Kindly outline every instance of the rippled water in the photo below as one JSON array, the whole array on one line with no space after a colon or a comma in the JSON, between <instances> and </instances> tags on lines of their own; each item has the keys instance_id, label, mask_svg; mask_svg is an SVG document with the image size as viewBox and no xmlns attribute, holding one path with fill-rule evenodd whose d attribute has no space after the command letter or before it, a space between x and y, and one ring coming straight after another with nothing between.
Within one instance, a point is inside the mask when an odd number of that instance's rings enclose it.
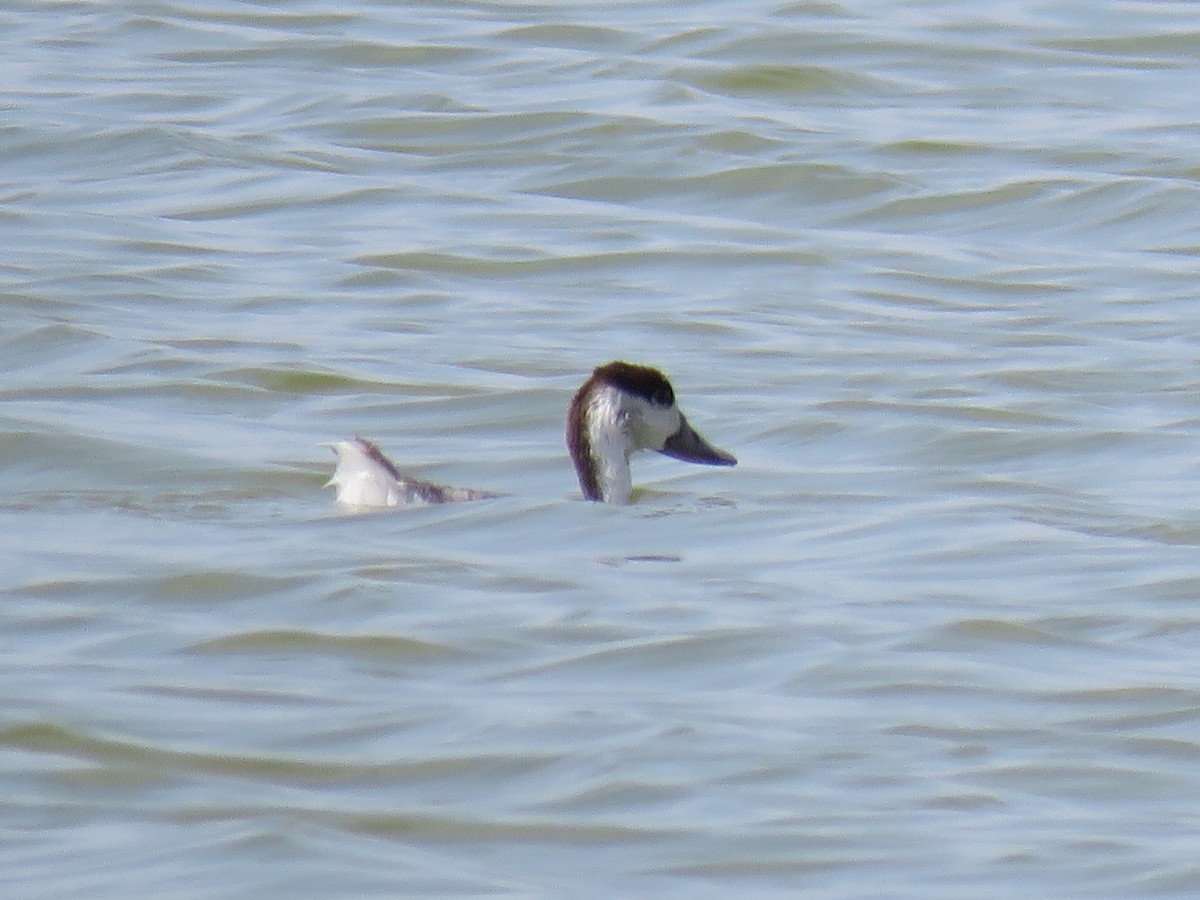
<instances>
[{"instance_id":1,"label":"rippled water","mask_svg":"<svg viewBox=\"0 0 1200 900\"><path fill-rule=\"evenodd\" d=\"M1035 897L1192 896L1200 889L1200 719L1196 328L1200 172L1195 90L1200 15L1192 4L553 3L107 4L76 2L6 5L0 157L0 711L0 890L7 896ZM618 357L667 370L693 423L742 462L729 471L638 459L639 502L617 509L581 502L561 440L565 402L592 367ZM376 439L406 468L436 481L506 492L500 500L364 516L341 515L322 486L333 466L321 442L360 433Z\"/></svg>"}]
</instances>

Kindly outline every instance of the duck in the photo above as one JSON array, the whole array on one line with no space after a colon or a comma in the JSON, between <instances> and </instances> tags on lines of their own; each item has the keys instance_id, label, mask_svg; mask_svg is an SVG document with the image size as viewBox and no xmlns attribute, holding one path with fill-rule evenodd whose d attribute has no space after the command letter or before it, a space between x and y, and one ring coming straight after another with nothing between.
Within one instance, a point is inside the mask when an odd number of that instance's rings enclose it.
<instances>
[{"instance_id":1,"label":"duck","mask_svg":"<svg viewBox=\"0 0 1200 900\"><path fill-rule=\"evenodd\" d=\"M633 490L630 459L637 451L652 450L687 463L732 467L738 462L733 455L712 445L691 426L677 404L673 387L662 372L652 367L616 360L597 367L574 394L567 415L566 442L585 500L623 505L632 502ZM477 500L500 496L489 491L441 486L403 474L373 442L361 437L327 444L336 456L336 470L326 486L336 488L336 501L343 506L360 508L389 507Z\"/></svg>"}]
</instances>

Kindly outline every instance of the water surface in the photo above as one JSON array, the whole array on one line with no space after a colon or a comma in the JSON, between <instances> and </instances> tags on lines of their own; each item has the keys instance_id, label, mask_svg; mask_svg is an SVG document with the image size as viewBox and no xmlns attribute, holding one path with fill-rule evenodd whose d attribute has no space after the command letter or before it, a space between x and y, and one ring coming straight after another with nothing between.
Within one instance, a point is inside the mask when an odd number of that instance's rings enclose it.
<instances>
[{"instance_id":1,"label":"water surface","mask_svg":"<svg viewBox=\"0 0 1200 900\"><path fill-rule=\"evenodd\" d=\"M1200 20L1189 5L762 3L191 5L10 4L0 134L0 684L0 770L6 795L0 890L11 897L482 896L876 897L1193 896L1198 887L1200 700L1196 487L1198 182L1194 89ZM636 460L637 503L618 509L582 502L561 440L566 401L594 366L616 357L664 368L694 425L741 460L737 469L690 468L657 456ZM506 493L492 501L347 517L322 488L333 462L320 443L358 433L423 478Z\"/></svg>"}]
</instances>

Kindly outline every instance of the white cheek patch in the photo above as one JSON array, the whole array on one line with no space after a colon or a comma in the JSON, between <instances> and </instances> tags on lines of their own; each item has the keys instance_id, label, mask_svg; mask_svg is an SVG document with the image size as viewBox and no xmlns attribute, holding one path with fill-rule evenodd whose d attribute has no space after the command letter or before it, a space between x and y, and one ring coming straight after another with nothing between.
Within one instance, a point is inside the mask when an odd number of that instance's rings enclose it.
<instances>
[{"instance_id":1,"label":"white cheek patch","mask_svg":"<svg viewBox=\"0 0 1200 900\"><path fill-rule=\"evenodd\" d=\"M682 420L680 413L675 406L663 406L651 403L640 398L631 398L629 402L635 449L661 450L665 442L679 430Z\"/></svg>"}]
</instances>

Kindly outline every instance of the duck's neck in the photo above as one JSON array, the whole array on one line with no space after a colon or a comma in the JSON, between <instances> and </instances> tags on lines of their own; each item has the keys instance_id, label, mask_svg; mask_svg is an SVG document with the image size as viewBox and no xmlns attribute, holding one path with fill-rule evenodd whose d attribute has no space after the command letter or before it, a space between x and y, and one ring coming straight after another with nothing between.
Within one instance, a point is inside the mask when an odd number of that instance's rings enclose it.
<instances>
[{"instance_id":1,"label":"duck's neck","mask_svg":"<svg viewBox=\"0 0 1200 900\"><path fill-rule=\"evenodd\" d=\"M585 385L577 395L568 426L568 444L584 495L589 499L624 505L630 501L632 488L629 460L631 447L626 413L622 411L619 392L609 386Z\"/></svg>"},{"instance_id":2,"label":"duck's neck","mask_svg":"<svg viewBox=\"0 0 1200 900\"><path fill-rule=\"evenodd\" d=\"M601 427L593 423L590 429L590 442L592 450L593 464L598 472L598 476L601 498L605 503L626 504L630 502L632 491L631 471L629 462L630 450L628 439L619 427Z\"/></svg>"}]
</instances>

